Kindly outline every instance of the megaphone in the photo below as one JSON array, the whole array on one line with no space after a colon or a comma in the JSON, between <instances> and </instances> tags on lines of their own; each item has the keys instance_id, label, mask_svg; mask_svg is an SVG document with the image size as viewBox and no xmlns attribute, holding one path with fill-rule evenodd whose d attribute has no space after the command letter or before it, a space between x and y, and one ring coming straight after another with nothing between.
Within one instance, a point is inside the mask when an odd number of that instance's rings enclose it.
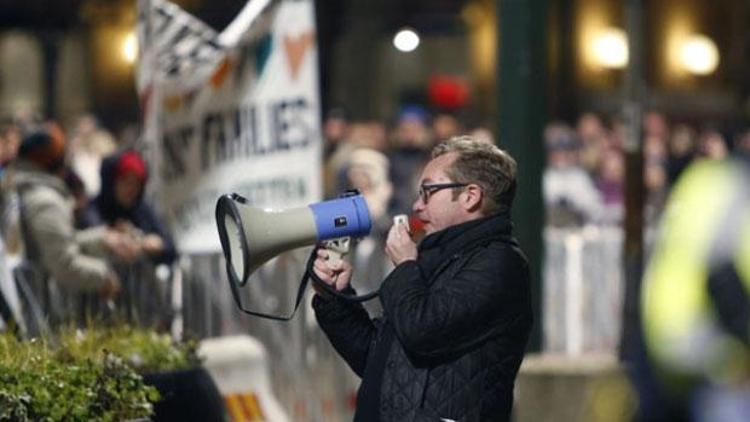
<instances>
[{"instance_id":1,"label":"megaphone","mask_svg":"<svg viewBox=\"0 0 750 422\"><path fill-rule=\"evenodd\" d=\"M246 199L236 193L224 195L218 199L216 209L216 219L223 252L227 262L227 270L230 281L244 287L253 272L266 262L283 252L333 239L365 237L369 234L372 224L368 208L363 196L353 191L336 199L312 204L303 207L274 211L264 210L248 205Z\"/></svg>"}]
</instances>

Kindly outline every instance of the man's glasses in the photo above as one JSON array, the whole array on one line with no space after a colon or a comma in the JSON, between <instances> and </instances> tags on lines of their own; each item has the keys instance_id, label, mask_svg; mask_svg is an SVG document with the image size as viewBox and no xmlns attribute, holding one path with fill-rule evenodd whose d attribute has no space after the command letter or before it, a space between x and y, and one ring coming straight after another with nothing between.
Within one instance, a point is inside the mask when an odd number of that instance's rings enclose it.
<instances>
[{"instance_id":1,"label":"man's glasses","mask_svg":"<svg viewBox=\"0 0 750 422\"><path fill-rule=\"evenodd\" d=\"M440 190L447 189L459 188L468 186L468 184L460 183L442 183L440 184L423 184L419 186L418 193L420 198L424 204L426 204L430 196L436 192Z\"/></svg>"}]
</instances>

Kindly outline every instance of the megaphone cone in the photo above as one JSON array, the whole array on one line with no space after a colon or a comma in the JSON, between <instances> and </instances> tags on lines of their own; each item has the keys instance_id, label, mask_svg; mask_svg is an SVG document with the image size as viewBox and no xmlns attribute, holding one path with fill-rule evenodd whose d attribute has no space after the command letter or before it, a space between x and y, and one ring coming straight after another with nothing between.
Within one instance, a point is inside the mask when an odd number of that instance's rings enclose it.
<instances>
[{"instance_id":1,"label":"megaphone cone","mask_svg":"<svg viewBox=\"0 0 750 422\"><path fill-rule=\"evenodd\" d=\"M370 215L364 198L360 195L350 195L334 200L321 202L304 207L273 211L264 210L247 205L245 199L236 194L219 197L216 209L216 219L222 247L227 263L227 269L230 281L241 286L246 284L251 274L259 267L280 253L326 240L345 237L363 237L370 233L371 225Z\"/></svg>"}]
</instances>

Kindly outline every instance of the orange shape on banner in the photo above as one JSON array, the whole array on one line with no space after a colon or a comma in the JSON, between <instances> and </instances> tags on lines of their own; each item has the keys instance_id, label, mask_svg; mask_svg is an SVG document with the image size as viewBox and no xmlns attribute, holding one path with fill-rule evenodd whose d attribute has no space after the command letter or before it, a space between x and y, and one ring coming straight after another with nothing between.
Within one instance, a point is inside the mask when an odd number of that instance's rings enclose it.
<instances>
[{"instance_id":1,"label":"orange shape on banner","mask_svg":"<svg viewBox=\"0 0 750 422\"><path fill-rule=\"evenodd\" d=\"M294 37L285 34L283 38L284 44L284 48L290 69L292 80L296 80L307 49L312 46L315 40L315 33L312 31L308 31Z\"/></svg>"},{"instance_id":2,"label":"orange shape on banner","mask_svg":"<svg viewBox=\"0 0 750 422\"><path fill-rule=\"evenodd\" d=\"M211 77L210 82L211 86L216 89L220 88L223 84L230 72L231 68L231 60L227 57L222 60L217 67Z\"/></svg>"},{"instance_id":3,"label":"orange shape on banner","mask_svg":"<svg viewBox=\"0 0 750 422\"><path fill-rule=\"evenodd\" d=\"M182 99L180 95L167 96L163 101L163 105L166 110L170 112L174 112L181 107L182 103Z\"/></svg>"}]
</instances>

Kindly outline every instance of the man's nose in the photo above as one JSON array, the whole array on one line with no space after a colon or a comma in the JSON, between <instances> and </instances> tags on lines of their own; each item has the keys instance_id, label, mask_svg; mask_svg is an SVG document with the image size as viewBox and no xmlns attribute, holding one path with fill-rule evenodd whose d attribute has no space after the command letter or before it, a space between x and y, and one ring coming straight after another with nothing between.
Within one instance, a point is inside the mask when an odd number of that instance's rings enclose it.
<instances>
[{"instance_id":1,"label":"man's nose","mask_svg":"<svg viewBox=\"0 0 750 422\"><path fill-rule=\"evenodd\" d=\"M424 208L424 204L419 196L418 196L414 202L412 208L413 211L415 212L419 212L423 210Z\"/></svg>"}]
</instances>

